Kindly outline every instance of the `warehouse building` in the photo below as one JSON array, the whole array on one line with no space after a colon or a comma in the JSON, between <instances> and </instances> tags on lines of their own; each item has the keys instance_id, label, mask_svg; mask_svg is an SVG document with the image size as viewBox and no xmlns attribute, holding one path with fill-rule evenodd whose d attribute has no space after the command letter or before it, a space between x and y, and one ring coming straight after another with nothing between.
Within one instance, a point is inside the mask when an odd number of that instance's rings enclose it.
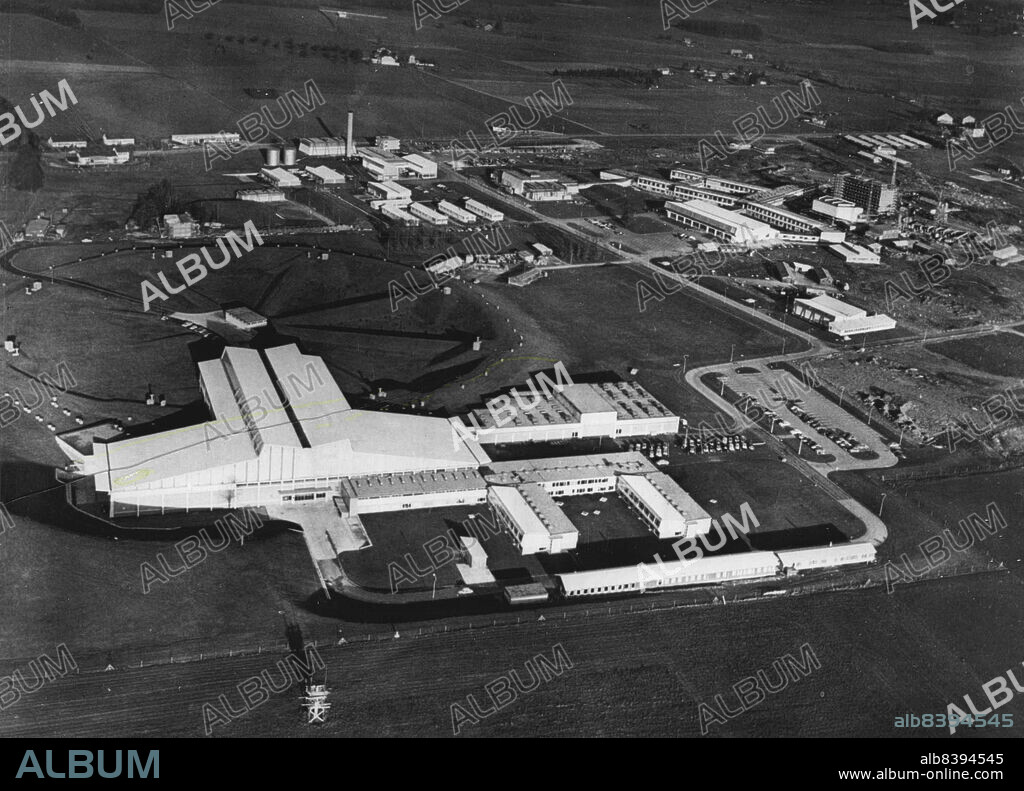
<instances>
[{"instance_id":1,"label":"warehouse building","mask_svg":"<svg viewBox=\"0 0 1024 791\"><path fill-rule=\"evenodd\" d=\"M195 146L202 145L206 143L236 143L241 142L241 138L238 133L228 132L217 132L213 133L183 134L172 135L170 139L172 143L184 146Z\"/></svg>"},{"instance_id":2,"label":"warehouse building","mask_svg":"<svg viewBox=\"0 0 1024 791\"><path fill-rule=\"evenodd\" d=\"M299 152L307 156L316 157L346 157L346 139L337 137L317 137L315 138L300 138L299 143Z\"/></svg>"},{"instance_id":3,"label":"warehouse building","mask_svg":"<svg viewBox=\"0 0 1024 791\"><path fill-rule=\"evenodd\" d=\"M127 147L134 146L136 142L135 138L126 137L124 138L109 138L104 132L102 139L103 144L110 147Z\"/></svg>"},{"instance_id":4,"label":"warehouse building","mask_svg":"<svg viewBox=\"0 0 1024 791\"><path fill-rule=\"evenodd\" d=\"M410 214L433 225L439 226L443 226L447 225L449 220L448 216L433 209L425 204L416 202L409 205L407 209Z\"/></svg>"},{"instance_id":5,"label":"warehouse building","mask_svg":"<svg viewBox=\"0 0 1024 791\"><path fill-rule=\"evenodd\" d=\"M863 246L849 242L845 242L841 244L830 245L829 249L832 254L840 258L847 264L863 264L876 265L880 264L881 259L879 254Z\"/></svg>"},{"instance_id":6,"label":"warehouse building","mask_svg":"<svg viewBox=\"0 0 1024 791\"><path fill-rule=\"evenodd\" d=\"M400 149L401 145L400 139L392 136L384 135L377 135L374 140L374 146L382 151L396 151Z\"/></svg>"},{"instance_id":7,"label":"warehouse building","mask_svg":"<svg viewBox=\"0 0 1024 791\"><path fill-rule=\"evenodd\" d=\"M550 390L542 380L539 390L531 381L529 394L514 390L508 395L491 401L488 408L476 409L463 419L465 431L477 441L487 444L562 440L580 437L595 437L652 436L678 432L679 419L640 385L632 382L555 384Z\"/></svg>"},{"instance_id":8,"label":"warehouse building","mask_svg":"<svg viewBox=\"0 0 1024 791\"><path fill-rule=\"evenodd\" d=\"M684 203L666 202L665 209L668 218L699 230L721 240L731 243L751 245L777 239L780 234L769 225L721 207L707 201L692 200Z\"/></svg>"},{"instance_id":9,"label":"warehouse building","mask_svg":"<svg viewBox=\"0 0 1024 791\"><path fill-rule=\"evenodd\" d=\"M505 217L503 213L473 199L466 199L464 205L465 209L486 220L493 223L504 221Z\"/></svg>"},{"instance_id":10,"label":"warehouse building","mask_svg":"<svg viewBox=\"0 0 1024 791\"><path fill-rule=\"evenodd\" d=\"M110 496L110 515L218 508L232 509L288 503L323 501L333 511L330 500L341 495L341 479L359 476L474 469L490 460L477 443L466 437L454 444L450 420L400 413L374 412L352 409L320 357L302 354L294 344L260 350L228 346L219 358L199 363L200 389L210 414L208 421L145 436L109 441L92 438L91 447L57 437L58 444L80 474L92 477L96 490Z\"/></svg>"},{"instance_id":11,"label":"warehouse building","mask_svg":"<svg viewBox=\"0 0 1024 791\"><path fill-rule=\"evenodd\" d=\"M255 202L277 202L286 200L285 193L279 189L246 189L236 191L236 199L241 200Z\"/></svg>"},{"instance_id":12,"label":"warehouse building","mask_svg":"<svg viewBox=\"0 0 1024 791\"><path fill-rule=\"evenodd\" d=\"M414 177L424 179L437 179L438 169L437 163L419 154L409 154L402 157L405 163L404 172L411 174Z\"/></svg>"},{"instance_id":13,"label":"warehouse building","mask_svg":"<svg viewBox=\"0 0 1024 791\"><path fill-rule=\"evenodd\" d=\"M275 167L276 168L264 167L261 170L261 178L279 188L301 187L301 181L298 176L283 168Z\"/></svg>"},{"instance_id":14,"label":"warehouse building","mask_svg":"<svg viewBox=\"0 0 1024 791\"><path fill-rule=\"evenodd\" d=\"M578 530L564 514L547 492L537 484L524 484L516 486L490 486L487 499L497 525L510 535L516 547L522 555L543 553L552 554L575 549L578 541Z\"/></svg>"},{"instance_id":15,"label":"warehouse building","mask_svg":"<svg viewBox=\"0 0 1024 791\"><path fill-rule=\"evenodd\" d=\"M88 147L88 141L84 140L56 140L50 136L47 141L48 145L52 148L59 150L84 149Z\"/></svg>"},{"instance_id":16,"label":"warehouse building","mask_svg":"<svg viewBox=\"0 0 1024 791\"><path fill-rule=\"evenodd\" d=\"M268 322L267 318L247 307L237 307L224 310L224 317L226 322L235 328L250 332L253 332L257 330L268 326Z\"/></svg>"},{"instance_id":17,"label":"warehouse building","mask_svg":"<svg viewBox=\"0 0 1024 791\"><path fill-rule=\"evenodd\" d=\"M812 212L835 221L850 225L860 221L863 210L851 201L829 196L821 197L814 199L812 203Z\"/></svg>"},{"instance_id":18,"label":"warehouse building","mask_svg":"<svg viewBox=\"0 0 1024 791\"><path fill-rule=\"evenodd\" d=\"M827 295L822 295L809 299L796 299L791 310L794 315L816 325L824 327L830 332L845 339L857 334L890 330L896 328L896 321L885 314L869 314L865 310Z\"/></svg>"},{"instance_id":19,"label":"warehouse building","mask_svg":"<svg viewBox=\"0 0 1024 791\"><path fill-rule=\"evenodd\" d=\"M409 188L392 181L384 181L382 182L369 182L367 189L371 197L379 200L391 202L407 202L411 201L412 192Z\"/></svg>"},{"instance_id":20,"label":"warehouse building","mask_svg":"<svg viewBox=\"0 0 1024 791\"><path fill-rule=\"evenodd\" d=\"M461 468L355 476L342 479L340 483L340 496L346 509L354 515L395 511L484 504L487 500L487 483L475 467Z\"/></svg>"},{"instance_id":21,"label":"warehouse building","mask_svg":"<svg viewBox=\"0 0 1024 791\"><path fill-rule=\"evenodd\" d=\"M451 218L463 224L474 224L477 220L477 215L463 209L455 204L445 200L440 200L437 205L437 210Z\"/></svg>"},{"instance_id":22,"label":"warehouse building","mask_svg":"<svg viewBox=\"0 0 1024 791\"><path fill-rule=\"evenodd\" d=\"M306 173L318 184L327 185L344 184L347 180L347 176L327 166L307 166L305 169Z\"/></svg>"}]
</instances>

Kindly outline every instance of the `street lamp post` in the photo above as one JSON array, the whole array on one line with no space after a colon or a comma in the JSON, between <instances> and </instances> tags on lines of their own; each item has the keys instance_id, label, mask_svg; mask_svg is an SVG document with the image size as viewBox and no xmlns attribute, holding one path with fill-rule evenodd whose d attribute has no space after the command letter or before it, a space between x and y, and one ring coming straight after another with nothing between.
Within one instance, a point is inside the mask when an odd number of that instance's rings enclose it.
<instances>
[{"instance_id":1,"label":"street lamp post","mask_svg":"<svg viewBox=\"0 0 1024 791\"><path fill-rule=\"evenodd\" d=\"M883 493L881 498L878 516L881 517L884 504L886 498L888 493Z\"/></svg>"},{"instance_id":2,"label":"street lamp post","mask_svg":"<svg viewBox=\"0 0 1024 791\"><path fill-rule=\"evenodd\" d=\"M845 390L845 386L841 386L840 393L839 405L841 408L843 401L843 397Z\"/></svg>"},{"instance_id":3,"label":"street lamp post","mask_svg":"<svg viewBox=\"0 0 1024 791\"><path fill-rule=\"evenodd\" d=\"M683 357L683 372L682 370L683 375L685 375L687 368L688 354L684 354Z\"/></svg>"},{"instance_id":4,"label":"street lamp post","mask_svg":"<svg viewBox=\"0 0 1024 791\"><path fill-rule=\"evenodd\" d=\"M735 344L731 344L730 355L730 361L729 359L730 364L732 364L734 359L734 356Z\"/></svg>"}]
</instances>

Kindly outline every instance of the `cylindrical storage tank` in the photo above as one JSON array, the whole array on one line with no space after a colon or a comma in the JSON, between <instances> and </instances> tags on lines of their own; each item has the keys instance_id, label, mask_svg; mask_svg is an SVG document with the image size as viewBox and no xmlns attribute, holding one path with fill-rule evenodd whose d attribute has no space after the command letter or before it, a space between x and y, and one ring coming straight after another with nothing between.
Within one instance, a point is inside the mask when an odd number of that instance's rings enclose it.
<instances>
[{"instance_id":1,"label":"cylindrical storage tank","mask_svg":"<svg viewBox=\"0 0 1024 791\"><path fill-rule=\"evenodd\" d=\"M283 164L286 166L294 166L297 161L297 149L293 146L287 146L283 148Z\"/></svg>"},{"instance_id":2,"label":"cylindrical storage tank","mask_svg":"<svg viewBox=\"0 0 1024 791\"><path fill-rule=\"evenodd\" d=\"M276 147L263 149L265 164L270 167L275 167L279 165L281 160L280 157L280 149Z\"/></svg>"}]
</instances>

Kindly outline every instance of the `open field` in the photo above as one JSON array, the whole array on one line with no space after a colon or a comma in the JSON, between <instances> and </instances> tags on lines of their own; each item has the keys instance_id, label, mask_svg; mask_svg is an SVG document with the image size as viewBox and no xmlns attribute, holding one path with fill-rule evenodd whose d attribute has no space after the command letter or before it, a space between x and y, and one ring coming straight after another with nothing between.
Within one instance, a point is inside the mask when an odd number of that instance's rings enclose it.
<instances>
[{"instance_id":1,"label":"open field","mask_svg":"<svg viewBox=\"0 0 1024 791\"><path fill-rule=\"evenodd\" d=\"M1020 334L1001 332L979 338L961 339L928 345L929 349L956 361L987 373L1005 377L1024 377L1024 355L1020 354L1023 339Z\"/></svg>"}]
</instances>

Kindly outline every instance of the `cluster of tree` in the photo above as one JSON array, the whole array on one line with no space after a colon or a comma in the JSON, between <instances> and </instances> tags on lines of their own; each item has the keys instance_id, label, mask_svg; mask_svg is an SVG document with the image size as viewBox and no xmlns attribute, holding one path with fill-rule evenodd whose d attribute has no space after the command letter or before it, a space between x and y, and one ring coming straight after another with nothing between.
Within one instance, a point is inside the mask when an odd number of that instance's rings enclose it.
<instances>
[{"instance_id":1,"label":"cluster of tree","mask_svg":"<svg viewBox=\"0 0 1024 791\"><path fill-rule=\"evenodd\" d=\"M18 13L31 14L67 27L78 29L82 28L82 23L75 11L58 4L42 3L37 0L0 0L0 13Z\"/></svg>"},{"instance_id":2,"label":"cluster of tree","mask_svg":"<svg viewBox=\"0 0 1024 791\"><path fill-rule=\"evenodd\" d=\"M555 69L549 73L553 76L560 76L620 79L637 84L645 88L658 87L661 75L657 69L636 69L607 67L609 68L602 68Z\"/></svg>"},{"instance_id":3,"label":"cluster of tree","mask_svg":"<svg viewBox=\"0 0 1024 791\"><path fill-rule=\"evenodd\" d=\"M308 57L310 53L319 54L323 57L332 61L351 62L357 63L364 60L364 52L360 49L346 49L335 44L310 44L306 42L296 42L291 38L281 41L255 35L246 36L242 35L225 35L221 36L211 32L204 33L205 40L227 43L258 45L264 49L270 48L276 50L282 49L290 55L296 54L300 57Z\"/></svg>"},{"instance_id":4,"label":"cluster of tree","mask_svg":"<svg viewBox=\"0 0 1024 791\"><path fill-rule=\"evenodd\" d=\"M691 19L675 20L673 27L689 32L704 35L752 41L759 41L763 39L763 31L758 25L751 23L722 20Z\"/></svg>"},{"instance_id":5,"label":"cluster of tree","mask_svg":"<svg viewBox=\"0 0 1024 791\"><path fill-rule=\"evenodd\" d=\"M131 211L130 218L140 228L148 230L158 225L159 220L166 214L176 214L189 210L191 199L179 193L166 178L154 185L145 193L139 193Z\"/></svg>"}]
</instances>

